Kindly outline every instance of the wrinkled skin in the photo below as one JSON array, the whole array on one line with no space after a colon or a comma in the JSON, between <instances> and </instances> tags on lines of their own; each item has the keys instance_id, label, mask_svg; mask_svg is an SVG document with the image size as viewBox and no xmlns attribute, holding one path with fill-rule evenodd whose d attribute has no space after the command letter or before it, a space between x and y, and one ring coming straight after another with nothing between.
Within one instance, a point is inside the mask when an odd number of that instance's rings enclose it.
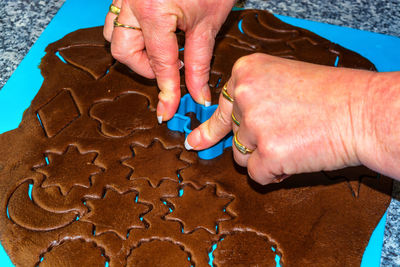
<instances>
[{"instance_id":1,"label":"wrinkled skin","mask_svg":"<svg viewBox=\"0 0 400 267\"><path fill-rule=\"evenodd\" d=\"M234 148L234 157L239 164L248 168L249 175L256 181L262 184L277 182L293 174L335 169L362 164L393 178L400 178L400 98L400 72L384 73L321 66L278 58L262 54L255 54L241 59L235 64L227 90L235 99L233 104L221 96L218 108L212 117L189 135L185 143L187 149L205 149L216 143L232 129L236 133L239 141L254 152L244 155ZM172 0L152 0L148 1L114 0L113 4L121 8L118 22L131 26L140 27L143 31L113 27L114 14L108 12L104 29L104 37L110 41L113 56L136 72L148 78L156 78L161 91L157 108L157 116L160 123L170 119L176 111L180 100L179 69L183 64L178 58L178 46L175 31L181 28L186 34L184 61L186 84L191 95L198 103L209 105L211 99L208 84L210 64L215 37L235 1L199 0L186 1ZM240 122L240 128L231 122L232 111Z\"/></svg>"},{"instance_id":2,"label":"wrinkled skin","mask_svg":"<svg viewBox=\"0 0 400 267\"><path fill-rule=\"evenodd\" d=\"M184 64L186 77L186 84L190 93L197 102L208 106L211 102L211 97L208 85L210 66L215 37L234 4L235 0L193 0L189 1L175 0L148 0L144 1L134 0L114 0L113 4L121 9L118 21L126 25L140 27L142 31L113 26L113 21L117 16L111 13L107 14L104 30L104 37L111 42L111 49L113 56L139 74L149 78L157 78L158 85L161 91L157 108L157 115L159 122L171 119L178 107L180 98L180 82L179 69L183 65L178 58L178 45L175 31L179 29L184 31L186 35L184 56L185 60Z\"/></svg>"},{"instance_id":3,"label":"wrinkled skin","mask_svg":"<svg viewBox=\"0 0 400 267\"><path fill-rule=\"evenodd\" d=\"M399 138L400 106L399 89L400 73L379 73L361 70L328 67L278 58L262 54L253 54L237 61L233 69L232 76L228 83L227 91L234 99L233 104L220 95L218 108L211 118L192 132L187 139L187 143L194 149L204 149L216 143L232 129L237 133L238 141L255 152L244 155L234 148L234 156L237 163L248 168L249 175L256 181L262 184L277 182L290 175L299 173L338 169L343 167L363 164L370 168L394 178L400 178L400 142ZM233 123L231 117L232 111L240 123L240 127Z\"/></svg>"}]
</instances>

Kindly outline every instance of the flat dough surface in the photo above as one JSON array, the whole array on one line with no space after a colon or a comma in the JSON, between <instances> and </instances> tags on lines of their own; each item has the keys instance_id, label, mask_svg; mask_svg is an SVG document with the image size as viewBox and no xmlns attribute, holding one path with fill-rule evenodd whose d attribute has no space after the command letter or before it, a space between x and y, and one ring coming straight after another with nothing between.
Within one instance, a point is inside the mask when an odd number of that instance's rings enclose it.
<instances>
[{"instance_id":1,"label":"flat dough surface","mask_svg":"<svg viewBox=\"0 0 400 267\"><path fill-rule=\"evenodd\" d=\"M21 266L71 266L82 265L138 266L209 266L209 252L213 253L215 266L275 266L276 255L281 256L281 266L359 266L366 246L373 231L389 205L393 181L361 166L336 171L297 175L277 184L260 186L249 179L245 170L235 165L230 148L217 158L210 160L201 160L196 153L184 150L184 134L168 130L165 124L158 125L155 112L158 90L155 81L145 79L137 75L111 57L109 46L102 37L102 27L79 30L48 46L40 66L44 80L42 87L26 112L18 129L0 135L0 240L14 264ZM362 57L308 31L285 24L266 11L249 11L232 12L217 38L211 69L210 82L214 104L216 103L222 86L228 79L234 62L242 56L258 52L325 65L375 70L374 65ZM184 35L178 32L179 47L184 47ZM188 91L182 82L182 94Z\"/></svg>"}]
</instances>

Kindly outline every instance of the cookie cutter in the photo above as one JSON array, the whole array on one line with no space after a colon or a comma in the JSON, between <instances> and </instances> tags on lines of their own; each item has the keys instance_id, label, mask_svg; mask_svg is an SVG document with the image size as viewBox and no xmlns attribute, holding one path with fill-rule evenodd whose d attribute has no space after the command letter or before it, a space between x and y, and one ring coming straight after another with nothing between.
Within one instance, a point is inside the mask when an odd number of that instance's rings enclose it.
<instances>
[{"instance_id":1,"label":"cookie cutter","mask_svg":"<svg viewBox=\"0 0 400 267\"><path fill-rule=\"evenodd\" d=\"M184 133L186 137L192 130L190 129L191 123L190 117L186 116L187 113L192 112L196 114L196 118L202 123L209 119L216 109L218 105L214 105L206 107L195 102L189 94L185 94L181 99L179 107L177 112L172 119L167 122L167 126L170 130L174 131L178 131ZM216 144L208 149L198 151L198 156L203 159L208 160L217 157L222 154L225 148L232 146L232 132L231 132Z\"/></svg>"}]
</instances>

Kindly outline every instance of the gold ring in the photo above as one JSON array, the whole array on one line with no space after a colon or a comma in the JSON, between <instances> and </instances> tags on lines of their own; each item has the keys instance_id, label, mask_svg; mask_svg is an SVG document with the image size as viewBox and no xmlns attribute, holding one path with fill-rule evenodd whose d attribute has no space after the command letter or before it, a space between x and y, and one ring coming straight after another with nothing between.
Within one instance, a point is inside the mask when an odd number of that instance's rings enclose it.
<instances>
[{"instance_id":1,"label":"gold ring","mask_svg":"<svg viewBox=\"0 0 400 267\"><path fill-rule=\"evenodd\" d=\"M223 86L222 93L223 97L224 97L229 101L233 103L234 101L234 100L229 94L227 91L227 83Z\"/></svg>"},{"instance_id":2,"label":"gold ring","mask_svg":"<svg viewBox=\"0 0 400 267\"><path fill-rule=\"evenodd\" d=\"M120 8L112 4L111 4L109 8L109 12L114 14L118 16L120 12Z\"/></svg>"},{"instance_id":3,"label":"gold ring","mask_svg":"<svg viewBox=\"0 0 400 267\"><path fill-rule=\"evenodd\" d=\"M240 123L236 118L233 112L232 112L231 116L234 123L238 126L240 126Z\"/></svg>"},{"instance_id":4,"label":"gold ring","mask_svg":"<svg viewBox=\"0 0 400 267\"><path fill-rule=\"evenodd\" d=\"M250 149L249 149L238 141L237 136L237 131L234 135L234 140L233 138L235 146L238 150L240 153L245 154L251 153L254 151Z\"/></svg>"},{"instance_id":5,"label":"gold ring","mask_svg":"<svg viewBox=\"0 0 400 267\"><path fill-rule=\"evenodd\" d=\"M137 30L141 31L141 28L127 25L123 24L117 21L119 20L117 20L118 18L117 16L114 20L114 27L121 27L130 29Z\"/></svg>"}]
</instances>

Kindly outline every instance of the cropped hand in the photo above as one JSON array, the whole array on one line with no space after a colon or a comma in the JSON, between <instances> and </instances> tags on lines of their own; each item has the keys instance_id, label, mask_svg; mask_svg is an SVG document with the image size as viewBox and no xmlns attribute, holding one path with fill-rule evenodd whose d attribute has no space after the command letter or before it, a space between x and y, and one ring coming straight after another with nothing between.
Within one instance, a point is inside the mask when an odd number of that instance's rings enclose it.
<instances>
[{"instance_id":1,"label":"cropped hand","mask_svg":"<svg viewBox=\"0 0 400 267\"><path fill-rule=\"evenodd\" d=\"M126 65L139 74L150 79L155 78L161 91L159 95L159 102L157 108L157 117L160 123L170 119L176 111L180 100L180 82L179 69L184 65L178 58L179 53L177 39L175 32L179 29L185 31L185 39L184 61L187 88L195 101L206 106L211 105L211 97L208 85L211 58L216 35L231 9L235 0L148 0L144 1L138 0L114 0L113 5L121 8L117 21L122 24L139 28L139 30L113 26L114 20L117 16L111 12L107 15L104 28L104 37L111 42L111 52L116 59Z\"/></svg>"},{"instance_id":2,"label":"cropped hand","mask_svg":"<svg viewBox=\"0 0 400 267\"><path fill-rule=\"evenodd\" d=\"M233 146L234 158L239 165L247 167L250 177L262 184L279 181L288 176L299 173L338 169L347 166L359 165L361 161L360 155L365 155L366 150L373 149L377 143L370 133L374 131L370 123L370 118L366 116L370 102L368 98L369 81L374 78L377 73L366 71L322 66L274 57L263 54L254 54L240 59L235 63L231 77L227 84L227 93L234 99L233 103L221 94L218 108L210 119L192 131L185 142L186 148L200 150L212 146L233 129L239 144L250 150L244 153L240 153L234 141ZM232 119L232 113L240 126L236 125Z\"/></svg>"}]
</instances>

